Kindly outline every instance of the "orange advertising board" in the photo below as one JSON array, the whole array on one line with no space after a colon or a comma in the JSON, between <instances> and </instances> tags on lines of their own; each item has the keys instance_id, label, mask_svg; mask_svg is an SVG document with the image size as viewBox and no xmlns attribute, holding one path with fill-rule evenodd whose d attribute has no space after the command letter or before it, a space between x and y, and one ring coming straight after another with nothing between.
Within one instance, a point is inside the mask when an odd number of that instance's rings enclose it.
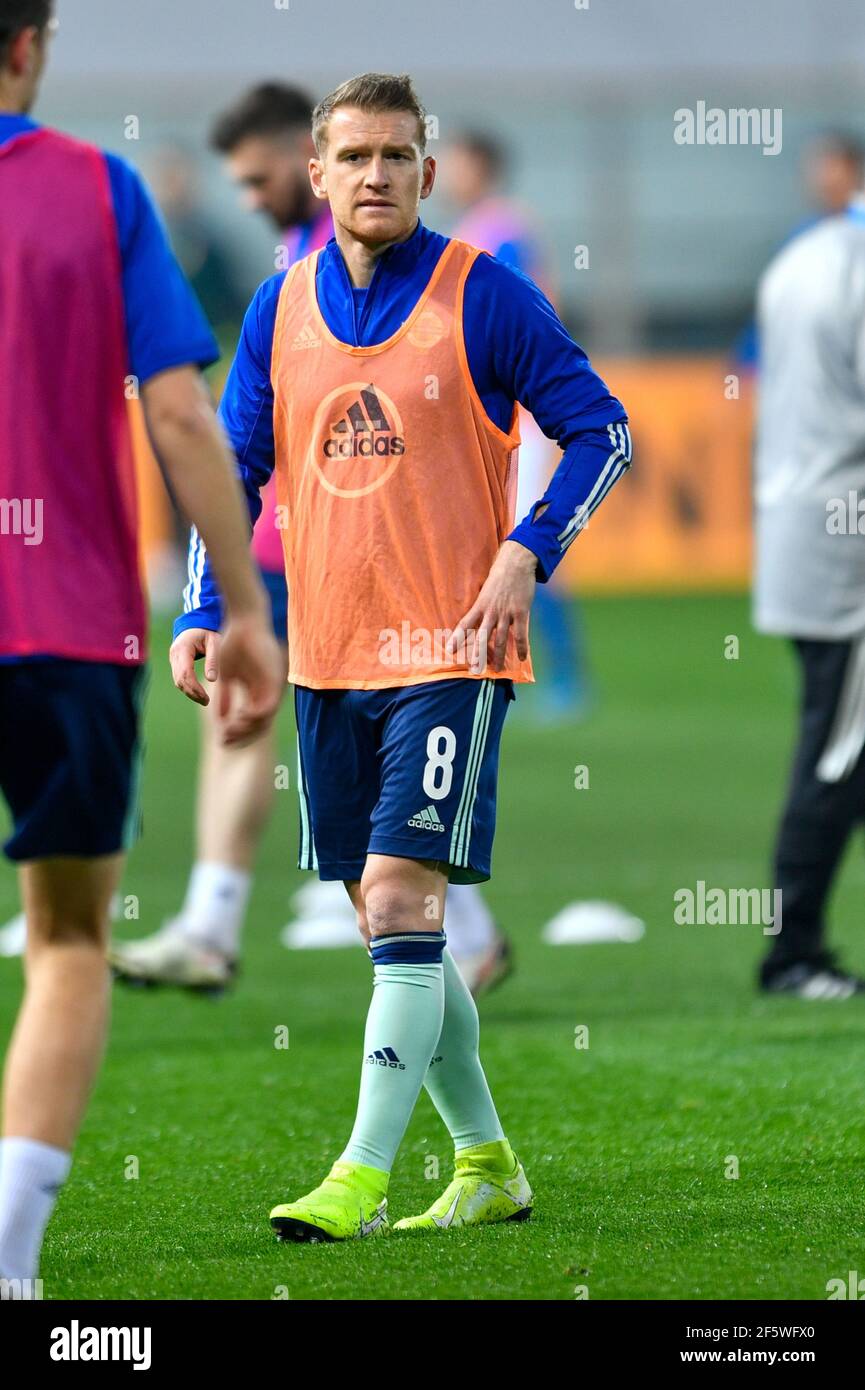
<instances>
[{"instance_id":1,"label":"orange advertising board","mask_svg":"<svg viewBox=\"0 0 865 1390\"><path fill-rule=\"evenodd\" d=\"M563 581L581 592L739 588L747 586L750 575L751 537L750 457L752 426L752 384L743 372L734 380L728 358L601 359L593 364L628 411L633 445L632 469L616 485L570 549L559 571Z\"/></svg>"}]
</instances>

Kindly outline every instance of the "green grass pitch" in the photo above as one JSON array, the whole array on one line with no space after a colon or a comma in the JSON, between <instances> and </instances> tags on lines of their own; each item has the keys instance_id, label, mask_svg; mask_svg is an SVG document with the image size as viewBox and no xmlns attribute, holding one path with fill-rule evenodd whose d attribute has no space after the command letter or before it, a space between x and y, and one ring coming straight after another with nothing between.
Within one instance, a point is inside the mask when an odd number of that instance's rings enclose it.
<instances>
[{"instance_id":1,"label":"green grass pitch","mask_svg":"<svg viewBox=\"0 0 865 1390\"><path fill-rule=\"evenodd\" d=\"M523 1225L315 1247L279 1246L268 1229L269 1207L318 1183L351 1129L371 971L364 952L288 953L277 942L297 882L295 790L281 791L260 861L239 988L221 1002L117 989L110 1052L78 1146L73 1175L49 1228L42 1268L45 1298L227 1299L573 1299L584 1288L590 1299L824 1299L827 1281L862 1267L865 1002L810 1004L757 997L751 980L765 941L759 926L675 926L672 896L678 887L768 887L768 857L787 768L796 694L792 661L782 644L754 637L742 597L591 600L584 609L600 699L584 724L541 729L511 713L503 747L496 856L489 901L517 944L518 972L481 1005L483 1057L503 1121L536 1190L535 1216ZM158 625L148 719L144 839L130 860L123 890L140 902L140 920L121 924L130 935L153 929L179 906L190 861L196 714L171 687L166 664L167 628ZM391 1179L390 1218L420 1210L449 1178L449 1147L436 1113L422 1095ZM614 899L645 919L648 933L638 944L553 949L540 943L540 927L564 902L588 898ZM833 906L833 940L852 965L865 966L860 935L865 868L858 844L847 859ZM0 960L0 1036L7 1037L19 991L20 964ZM294 774L293 733L288 708L281 719L282 757ZM14 876L0 875L0 912L17 910ZM589 767L589 789L574 789L574 768ZM738 660L725 659L725 638L740 638ZM589 1026L588 1049L573 1046L577 1026ZM273 1046L280 1025L289 1029L288 1050Z\"/></svg>"}]
</instances>

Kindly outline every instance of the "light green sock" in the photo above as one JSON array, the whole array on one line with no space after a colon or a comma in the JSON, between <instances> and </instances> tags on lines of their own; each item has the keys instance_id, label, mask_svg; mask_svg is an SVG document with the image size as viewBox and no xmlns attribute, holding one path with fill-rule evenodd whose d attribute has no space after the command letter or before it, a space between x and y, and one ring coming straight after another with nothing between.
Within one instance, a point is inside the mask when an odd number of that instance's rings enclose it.
<instances>
[{"instance_id":1,"label":"light green sock","mask_svg":"<svg viewBox=\"0 0 865 1390\"><path fill-rule=\"evenodd\" d=\"M429 1095L453 1139L456 1150L504 1140L504 1135L479 1057L479 1021L477 1007L449 950L445 949L442 960L444 979L444 1016L442 1028L424 1084Z\"/></svg>"},{"instance_id":2,"label":"light green sock","mask_svg":"<svg viewBox=\"0 0 865 1390\"><path fill-rule=\"evenodd\" d=\"M365 1030L363 1063L356 1121L342 1160L359 1163L389 1173L420 1092L442 1026L444 1010L443 968L441 962L375 964L374 969L374 988Z\"/></svg>"}]
</instances>

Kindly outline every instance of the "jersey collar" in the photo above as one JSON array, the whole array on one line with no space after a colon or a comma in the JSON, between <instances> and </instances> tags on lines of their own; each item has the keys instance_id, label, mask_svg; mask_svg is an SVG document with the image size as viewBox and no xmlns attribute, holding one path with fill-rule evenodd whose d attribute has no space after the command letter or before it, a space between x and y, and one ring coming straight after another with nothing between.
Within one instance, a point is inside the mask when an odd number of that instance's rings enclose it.
<instances>
[{"instance_id":1,"label":"jersey collar","mask_svg":"<svg viewBox=\"0 0 865 1390\"><path fill-rule=\"evenodd\" d=\"M23 113L0 112L0 145L19 135L38 129L38 124Z\"/></svg>"}]
</instances>

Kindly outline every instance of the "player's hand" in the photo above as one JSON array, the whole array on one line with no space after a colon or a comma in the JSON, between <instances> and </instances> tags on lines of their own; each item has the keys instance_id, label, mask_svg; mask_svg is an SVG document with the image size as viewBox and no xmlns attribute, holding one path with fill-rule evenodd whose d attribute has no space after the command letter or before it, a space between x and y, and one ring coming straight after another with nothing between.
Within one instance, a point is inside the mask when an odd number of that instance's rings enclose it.
<instances>
[{"instance_id":1,"label":"player's hand","mask_svg":"<svg viewBox=\"0 0 865 1390\"><path fill-rule=\"evenodd\" d=\"M175 686L194 702L204 706L209 705L210 697L198 680L195 669L195 660L204 656L204 673L207 681L215 681L219 672L220 633L209 630L191 628L181 632L171 645L169 659Z\"/></svg>"},{"instance_id":2,"label":"player's hand","mask_svg":"<svg viewBox=\"0 0 865 1390\"><path fill-rule=\"evenodd\" d=\"M467 664L472 671L483 671L489 663L496 672L503 669L509 632L513 628L518 656L522 661L529 656L528 621L536 585L537 556L517 542L504 541L476 601L462 618L452 633L447 645L448 656L455 657L464 649Z\"/></svg>"},{"instance_id":3,"label":"player's hand","mask_svg":"<svg viewBox=\"0 0 865 1390\"><path fill-rule=\"evenodd\" d=\"M217 706L221 740L226 746L242 746L253 741L268 728L279 706L285 688L286 674L285 654L274 636L269 610L228 619L219 650Z\"/></svg>"}]
</instances>

